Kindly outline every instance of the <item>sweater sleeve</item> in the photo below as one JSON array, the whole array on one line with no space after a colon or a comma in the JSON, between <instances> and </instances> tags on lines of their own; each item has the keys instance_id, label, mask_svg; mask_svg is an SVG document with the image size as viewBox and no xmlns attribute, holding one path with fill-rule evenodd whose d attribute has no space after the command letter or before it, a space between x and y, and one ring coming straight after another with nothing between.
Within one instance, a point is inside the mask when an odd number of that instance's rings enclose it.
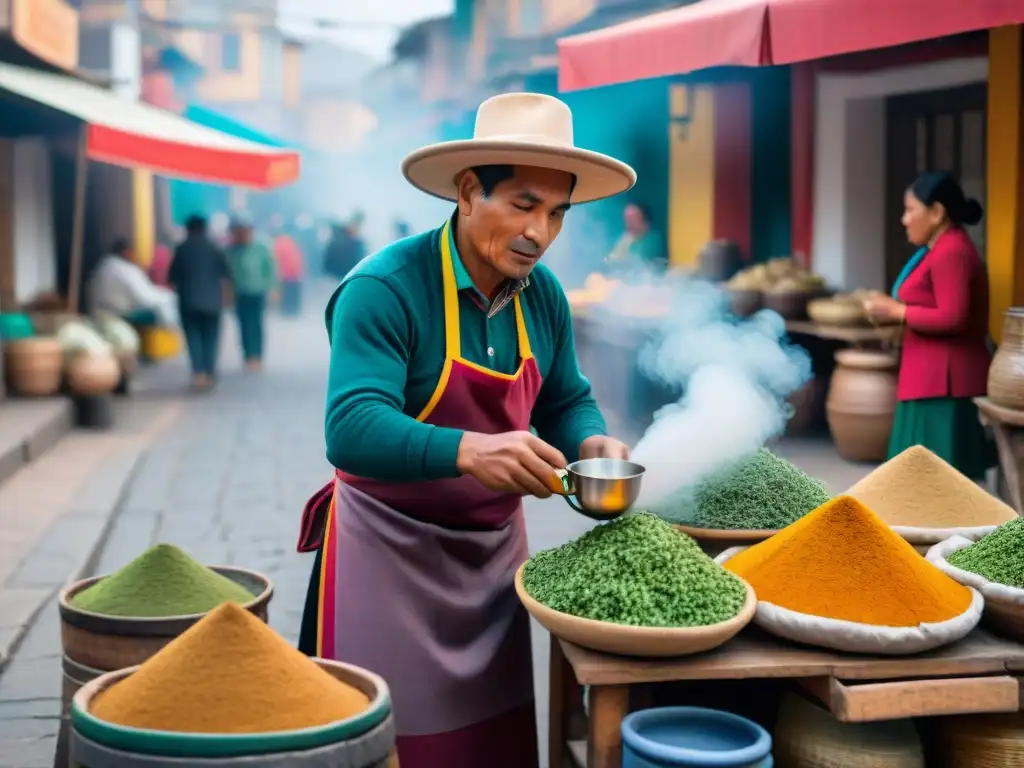
<instances>
[{"instance_id":1,"label":"sweater sleeve","mask_svg":"<svg viewBox=\"0 0 1024 768\"><path fill-rule=\"evenodd\" d=\"M541 438L560 450L570 462L577 460L580 444L589 437L607 434L606 423L592 395L590 383L580 370L577 359L570 311L567 299L559 288L549 303L554 331L553 357L550 369L543 382L532 416L532 424Z\"/></svg>"},{"instance_id":2,"label":"sweater sleeve","mask_svg":"<svg viewBox=\"0 0 1024 768\"><path fill-rule=\"evenodd\" d=\"M908 305L906 311L906 325L916 332L927 334L954 334L966 329L970 312L971 284L973 272L971 260L979 257L964 248L950 248L934 251L929 260L929 267L936 307Z\"/></svg>"},{"instance_id":3,"label":"sweater sleeve","mask_svg":"<svg viewBox=\"0 0 1024 768\"><path fill-rule=\"evenodd\" d=\"M383 481L404 482L457 477L456 458L463 431L420 423L404 412L405 400L404 392L410 355L412 321L402 300L388 284L374 276L357 274L343 283L335 300L331 320L331 352L325 422L327 457L333 466L351 474Z\"/></svg>"}]
</instances>

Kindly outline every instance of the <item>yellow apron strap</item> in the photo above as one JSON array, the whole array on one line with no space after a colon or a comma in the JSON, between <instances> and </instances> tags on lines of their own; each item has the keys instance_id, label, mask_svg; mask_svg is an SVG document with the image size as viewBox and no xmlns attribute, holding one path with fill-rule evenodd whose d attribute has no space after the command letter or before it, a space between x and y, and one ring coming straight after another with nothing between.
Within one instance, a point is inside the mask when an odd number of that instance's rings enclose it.
<instances>
[{"instance_id":1,"label":"yellow apron strap","mask_svg":"<svg viewBox=\"0 0 1024 768\"><path fill-rule=\"evenodd\" d=\"M461 348L459 302L453 262L454 255L451 246L451 224L450 220L444 224L441 234L442 269L446 346L446 358L450 360L459 359L462 353ZM514 297L519 355L523 361L533 357L519 294Z\"/></svg>"},{"instance_id":2,"label":"yellow apron strap","mask_svg":"<svg viewBox=\"0 0 1024 768\"><path fill-rule=\"evenodd\" d=\"M514 296L514 304L516 320L518 345L520 358L524 361L532 358L532 352L521 305L520 294Z\"/></svg>"},{"instance_id":3,"label":"yellow apron strap","mask_svg":"<svg viewBox=\"0 0 1024 768\"><path fill-rule=\"evenodd\" d=\"M458 359L461 355L460 324L458 293L453 264L453 255L450 242L451 238L451 224L450 220L445 223L441 233L442 272L446 345L446 359L451 360Z\"/></svg>"}]
</instances>

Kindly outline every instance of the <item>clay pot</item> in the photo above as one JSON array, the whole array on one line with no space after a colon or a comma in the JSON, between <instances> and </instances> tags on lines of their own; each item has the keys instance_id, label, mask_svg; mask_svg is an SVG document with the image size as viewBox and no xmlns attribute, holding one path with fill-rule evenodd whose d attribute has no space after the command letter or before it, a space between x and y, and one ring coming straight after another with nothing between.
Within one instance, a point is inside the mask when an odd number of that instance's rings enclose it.
<instances>
[{"instance_id":1,"label":"clay pot","mask_svg":"<svg viewBox=\"0 0 1024 768\"><path fill-rule=\"evenodd\" d=\"M854 461L882 461L886 459L896 405L898 357L888 352L847 349L836 352L837 367L832 377L826 402L827 420L837 451L843 458Z\"/></svg>"},{"instance_id":2,"label":"clay pot","mask_svg":"<svg viewBox=\"0 0 1024 768\"><path fill-rule=\"evenodd\" d=\"M715 282L723 282L729 280L742 266L744 262L743 254L737 244L727 240L721 239L710 241L703 247L698 256L699 276L704 279Z\"/></svg>"},{"instance_id":3,"label":"clay pot","mask_svg":"<svg viewBox=\"0 0 1024 768\"><path fill-rule=\"evenodd\" d=\"M772 292L764 293L763 306L776 312L785 319L802 320L807 318L807 308L809 301L822 297L822 291L798 291Z\"/></svg>"},{"instance_id":4,"label":"clay pot","mask_svg":"<svg viewBox=\"0 0 1024 768\"><path fill-rule=\"evenodd\" d=\"M68 360L65 372L68 387L74 394L82 396L96 396L110 393L116 388L121 376L121 368L117 357L111 353L79 353Z\"/></svg>"},{"instance_id":5,"label":"clay pot","mask_svg":"<svg viewBox=\"0 0 1024 768\"><path fill-rule=\"evenodd\" d=\"M753 314L762 308L763 298L763 293L760 291L736 290L729 289L728 292L730 299L730 311L737 317L747 317Z\"/></svg>"},{"instance_id":6,"label":"clay pot","mask_svg":"<svg viewBox=\"0 0 1024 768\"><path fill-rule=\"evenodd\" d=\"M4 370L12 393L21 396L41 397L52 396L60 391L63 362L61 348L57 339L50 337L33 337L9 341L4 344Z\"/></svg>"},{"instance_id":7,"label":"clay pot","mask_svg":"<svg viewBox=\"0 0 1024 768\"><path fill-rule=\"evenodd\" d=\"M1004 316L1003 337L989 370L987 390L989 399L996 405L1013 410L1024 410L1024 307L1014 307L1007 310Z\"/></svg>"}]
</instances>

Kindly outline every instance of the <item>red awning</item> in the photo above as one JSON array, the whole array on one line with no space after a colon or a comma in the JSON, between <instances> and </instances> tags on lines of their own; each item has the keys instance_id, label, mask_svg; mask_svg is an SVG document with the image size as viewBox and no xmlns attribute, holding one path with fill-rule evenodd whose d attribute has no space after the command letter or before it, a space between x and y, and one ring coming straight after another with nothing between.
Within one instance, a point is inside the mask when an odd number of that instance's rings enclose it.
<instances>
[{"instance_id":1,"label":"red awning","mask_svg":"<svg viewBox=\"0 0 1024 768\"><path fill-rule=\"evenodd\" d=\"M96 86L64 75L37 71L0 63L0 89L81 120L87 125L86 152L90 159L121 166L145 168L165 176L259 189L278 187L295 181L299 175L299 156L295 151L262 145L202 126L173 113L125 98Z\"/></svg>"},{"instance_id":2,"label":"red awning","mask_svg":"<svg viewBox=\"0 0 1024 768\"><path fill-rule=\"evenodd\" d=\"M560 90L569 91L691 72L710 67L731 65L752 66L793 63L858 51L887 47L1011 24L1024 23L1024 0L701 0L696 3L558 41Z\"/></svg>"}]
</instances>

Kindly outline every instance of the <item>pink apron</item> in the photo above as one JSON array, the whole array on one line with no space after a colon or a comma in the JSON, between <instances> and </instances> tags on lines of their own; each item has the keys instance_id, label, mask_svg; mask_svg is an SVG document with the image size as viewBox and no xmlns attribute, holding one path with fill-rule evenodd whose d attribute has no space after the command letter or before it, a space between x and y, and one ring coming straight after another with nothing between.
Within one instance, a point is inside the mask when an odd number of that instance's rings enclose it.
<instances>
[{"instance_id":1,"label":"pink apron","mask_svg":"<svg viewBox=\"0 0 1024 768\"><path fill-rule=\"evenodd\" d=\"M529 557L520 496L489 491L470 477L411 483L384 483L337 472L323 540L317 635L317 655L362 666L384 676L391 688L398 731L398 755L403 768L534 768L538 763L529 619L513 591L514 572ZM458 298L447 224L440 235L445 313L446 360L434 394L416 419L434 425L491 434L529 429L531 412L542 383L531 349L519 297L514 298L520 366L514 375L495 372L461 358Z\"/></svg>"}]
</instances>

